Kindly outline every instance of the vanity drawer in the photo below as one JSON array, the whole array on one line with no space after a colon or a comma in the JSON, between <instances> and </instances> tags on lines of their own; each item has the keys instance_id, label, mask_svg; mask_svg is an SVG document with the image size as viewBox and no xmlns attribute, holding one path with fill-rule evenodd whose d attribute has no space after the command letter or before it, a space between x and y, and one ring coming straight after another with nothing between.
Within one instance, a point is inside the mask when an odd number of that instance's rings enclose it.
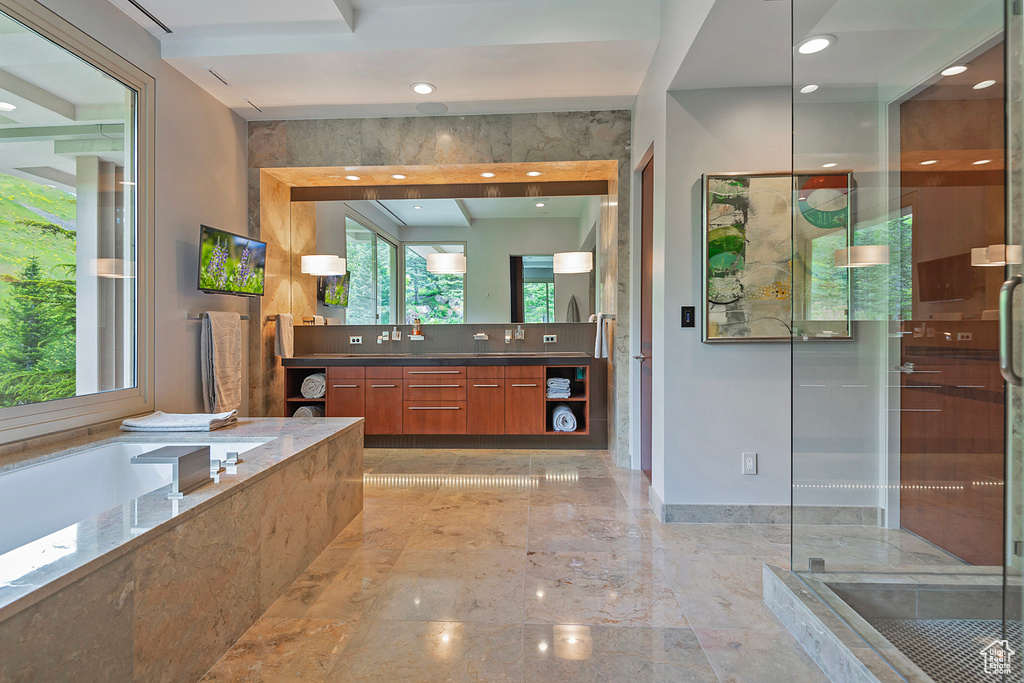
<instances>
[{"instance_id":1,"label":"vanity drawer","mask_svg":"<svg viewBox=\"0 0 1024 683\"><path fill-rule=\"evenodd\" d=\"M471 379L503 379L505 376L505 366L495 365L497 366L467 366L467 376Z\"/></svg>"},{"instance_id":2,"label":"vanity drawer","mask_svg":"<svg viewBox=\"0 0 1024 683\"><path fill-rule=\"evenodd\" d=\"M505 379L542 379L544 376L544 366L507 366L505 369Z\"/></svg>"},{"instance_id":3,"label":"vanity drawer","mask_svg":"<svg viewBox=\"0 0 1024 683\"><path fill-rule=\"evenodd\" d=\"M430 376L425 376L421 378L404 380L403 398L407 401L433 401L437 400L466 401L466 379L457 377L447 378L442 378Z\"/></svg>"},{"instance_id":4,"label":"vanity drawer","mask_svg":"<svg viewBox=\"0 0 1024 683\"><path fill-rule=\"evenodd\" d=\"M403 377L408 380L430 378L464 378L467 376L466 371L466 367L432 366L412 366L402 368L404 371Z\"/></svg>"},{"instance_id":5,"label":"vanity drawer","mask_svg":"<svg viewBox=\"0 0 1024 683\"><path fill-rule=\"evenodd\" d=\"M329 380L334 379L361 379L365 377L365 368L361 366L328 366L327 371L327 377Z\"/></svg>"},{"instance_id":6,"label":"vanity drawer","mask_svg":"<svg viewBox=\"0 0 1024 683\"><path fill-rule=\"evenodd\" d=\"M365 375L367 379L401 379L403 375L403 368L400 366L367 366L365 369Z\"/></svg>"},{"instance_id":7,"label":"vanity drawer","mask_svg":"<svg viewBox=\"0 0 1024 683\"><path fill-rule=\"evenodd\" d=\"M403 425L405 434L466 434L467 424L467 405L464 401L405 401L403 405Z\"/></svg>"}]
</instances>

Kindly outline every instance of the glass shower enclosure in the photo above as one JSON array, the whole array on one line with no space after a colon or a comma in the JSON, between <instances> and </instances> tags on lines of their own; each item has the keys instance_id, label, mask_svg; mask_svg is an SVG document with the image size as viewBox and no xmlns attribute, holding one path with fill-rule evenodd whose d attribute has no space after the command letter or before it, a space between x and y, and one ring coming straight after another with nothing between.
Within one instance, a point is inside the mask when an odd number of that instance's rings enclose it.
<instances>
[{"instance_id":1,"label":"glass shower enclosure","mask_svg":"<svg viewBox=\"0 0 1024 683\"><path fill-rule=\"evenodd\" d=\"M793 72L792 547L792 570L905 680L968 681L1019 680L1024 647L1021 636L1022 495L1021 396L1022 311L1020 290L1022 205L1022 38L1020 2L993 0L792 0ZM1007 650L1017 653L1007 675L985 669Z\"/></svg>"}]
</instances>

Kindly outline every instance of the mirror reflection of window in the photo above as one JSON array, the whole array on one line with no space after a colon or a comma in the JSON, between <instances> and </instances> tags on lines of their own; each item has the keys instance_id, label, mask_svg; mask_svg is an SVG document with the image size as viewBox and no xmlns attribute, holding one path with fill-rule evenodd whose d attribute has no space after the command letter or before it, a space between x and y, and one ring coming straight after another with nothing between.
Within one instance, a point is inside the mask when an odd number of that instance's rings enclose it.
<instances>
[{"instance_id":1,"label":"mirror reflection of window","mask_svg":"<svg viewBox=\"0 0 1024 683\"><path fill-rule=\"evenodd\" d=\"M433 273L427 270L427 255L433 253L465 253L465 246L460 244L442 244L438 243L410 244L406 243L405 251L405 322L410 325L417 317L423 324L456 324L465 322L465 274L453 274Z\"/></svg>"},{"instance_id":2,"label":"mirror reflection of window","mask_svg":"<svg viewBox=\"0 0 1024 683\"><path fill-rule=\"evenodd\" d=\"M553 255L530 255L512 258L513 268L520 268L519 279L521 283L521 309L516 311L517 322L534 323L542 323L555 322L555 281L553 267Z\"/></svg>"}]
</instances>

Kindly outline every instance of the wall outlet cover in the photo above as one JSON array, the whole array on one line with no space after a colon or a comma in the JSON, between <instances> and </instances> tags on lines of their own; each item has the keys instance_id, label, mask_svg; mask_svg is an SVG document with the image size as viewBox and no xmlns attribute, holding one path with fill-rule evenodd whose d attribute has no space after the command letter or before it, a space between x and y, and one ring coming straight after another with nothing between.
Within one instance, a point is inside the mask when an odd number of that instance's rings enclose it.
<instances>
[{"instance_id":1,"label":"wall outlet cover","mask_svg":"<svg viewBox=\"0 0 1024 683\"><path fill-rule=\"evenodd\" d=\"M360 336L350 336L350 344L355 345L360 345L364 342L362 342L362 337Z\"/></svg>"},{"instance_id":2,"label":"wall outlet cover","mask_svg":"<svg viewBox=\"0 0 1024 683\"><path fill-rule=\"evenodd\" d=\"M557 343L557 335L543 335L543 343L547 344L548 343Z\"/></svg>"},{"instance_id":3,"label":"wall outlet cover","mask_svg":"<svg viewBox=\"0 0 1024 683\"><path fill-rule=\"evenodd\" d=\"M742 455L742 471L744 475L757 475L757 452L744 452Z\"/></svg>"}]
</instances>

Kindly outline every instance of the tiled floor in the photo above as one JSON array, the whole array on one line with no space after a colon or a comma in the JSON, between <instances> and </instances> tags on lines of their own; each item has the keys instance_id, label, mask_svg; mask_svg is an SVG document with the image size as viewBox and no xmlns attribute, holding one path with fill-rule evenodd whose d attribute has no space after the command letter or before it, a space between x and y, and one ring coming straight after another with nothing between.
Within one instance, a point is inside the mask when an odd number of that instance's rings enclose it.
<instances>
[{"instance_id":1,"label":"tiled floor","mask_svg":"<svg viewBox=\"0 0 1024 683\"><path fill-rule=\"evenodd\" d=\"M365 510L207 675L209 681L740 681L796 683L827 680L761 601L761 563L788 565L787 540L746 524L662 525L648 508L646 479L641 474L615 468L602 452L528 451L366 451Z\"/></svg>"}]
</instances>

